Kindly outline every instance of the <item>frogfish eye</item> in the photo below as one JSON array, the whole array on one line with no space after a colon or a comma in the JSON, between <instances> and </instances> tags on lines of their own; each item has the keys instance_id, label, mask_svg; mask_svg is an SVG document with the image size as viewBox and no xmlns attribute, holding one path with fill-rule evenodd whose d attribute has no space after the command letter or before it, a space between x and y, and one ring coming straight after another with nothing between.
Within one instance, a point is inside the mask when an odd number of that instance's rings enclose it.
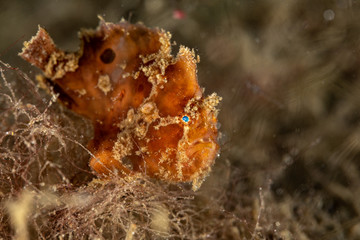
<instances>
[{"instance_id":1,"label":"frogfish eye","mask_svg":"<svg viewBox=\"0 0 360 240\"><path fill-rule=\"evenodd\" d=\"M115 53L112 49L108 48L103 51L103 52L100 56L100 58L103 63L108 64L112 62L115 58Z\"/></svg>"},{"instance_id":2,"label":"frogfish eye","mask_svg":"<svg viewBox=\"0 0 360 240\"><path fill-rule=\"evenodd\" d=\"M186 123L190 122L189 121L189 117L185 115L185 116L182 117L182 121Z\"/></svg>"}]
</instances>

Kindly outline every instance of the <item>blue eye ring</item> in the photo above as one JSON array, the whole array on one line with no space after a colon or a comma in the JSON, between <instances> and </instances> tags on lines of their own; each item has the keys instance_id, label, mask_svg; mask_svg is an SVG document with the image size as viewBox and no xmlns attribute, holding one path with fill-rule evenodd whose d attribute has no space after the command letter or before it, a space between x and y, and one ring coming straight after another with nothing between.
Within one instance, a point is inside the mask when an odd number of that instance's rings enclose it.
<instances>
[{"instance_id":1,"label":"blue eye ring","mask_svg":"<svg viewBox=\"0 0 360 240\"><path fill-rule=\"evenodd\" d=\"M184 115L182 118L183 122L188 123L190 119L189 118L188 116Z\"/></svg>"}]
</instances>

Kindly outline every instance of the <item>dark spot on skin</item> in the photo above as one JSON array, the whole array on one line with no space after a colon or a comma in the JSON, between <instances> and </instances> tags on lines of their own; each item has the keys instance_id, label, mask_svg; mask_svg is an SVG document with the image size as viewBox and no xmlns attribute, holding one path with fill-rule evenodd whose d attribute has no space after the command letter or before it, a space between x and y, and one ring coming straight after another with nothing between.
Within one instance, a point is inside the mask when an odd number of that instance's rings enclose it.
<instances>
[{"instance_id":1,"label":"dark spot on skin","mask_svg":"<svg viewBox=\"0 0 360 240\"><path fill-rule=\"evenodd\" d=\"M144 89L144 87L141 83L138 87L138 92L142 92Z\"/></svg>"},{"instance_id":2,"label":"dark spot on skin","mask_svg":"<svg viewBox=\"0 0 360 240\"><path fill-rule=\"evenodd\" d=\"M108 48L103 51L103 52L100 56L101 61L106 64L112 63L115 58L115 53L112 49Z\"/></svg>"},{"instance_id":3,"label":"dark spot on skin","mask_svg":"<svg viewBox=\"0 0 360 240\"><path fill-rule=\"evenodd\" d=\"M128 168L132 170L133 170L133 164L130 158L126 157L125 156L122 160L122 164Z\"/></svg>"}]
</instances>

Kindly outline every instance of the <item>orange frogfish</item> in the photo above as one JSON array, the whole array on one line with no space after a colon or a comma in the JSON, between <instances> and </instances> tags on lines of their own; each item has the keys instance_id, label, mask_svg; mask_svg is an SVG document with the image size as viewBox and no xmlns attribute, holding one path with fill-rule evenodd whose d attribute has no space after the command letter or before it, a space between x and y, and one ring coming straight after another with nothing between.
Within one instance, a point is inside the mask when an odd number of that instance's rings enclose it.
<instances>
[{"instance_id":1,"label":"orange frogfish","mask_svg":"<svg viewBox=\"0 0 360 240\"><path fill-rule=\"evenodd\" d=\"M196 65L198 61L193 51L181 45L176 58L171 55L171 34L160 29L150 29L141 24L131 24L125 21L110 23L100 19L99 27L94 30L84 30L80 31L81 46L79 52L69 53L58 49L46 31L40 27L37 33L30 41L26 42L20 56L43 71L43 75L37 78L45 88L57 94L60 102L73 111L91 120L94 126L94 137L87 146L92 153L90 166L99 176L109 176L113 174L124 176L140 172L151 177L171 182L193 182L193 189L197 189L208 174L219 151L217 123L218 110L216 107L221 99L214 93L207 97L203 97L203 89L198 85Z\"/></svg>"}]
</instances>

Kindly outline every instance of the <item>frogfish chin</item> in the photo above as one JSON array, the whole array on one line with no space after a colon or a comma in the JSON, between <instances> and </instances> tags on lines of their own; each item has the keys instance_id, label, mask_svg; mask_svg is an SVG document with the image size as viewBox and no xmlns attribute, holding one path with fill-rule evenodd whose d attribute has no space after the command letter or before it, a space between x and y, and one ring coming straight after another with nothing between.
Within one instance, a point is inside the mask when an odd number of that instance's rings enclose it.
<instances>
[{"instance_id":1,"label":"frogfish chin","mask_svg":"<svg viewBox=\"0 0 360 240\"><path fill-rule=\"evenodd\" d=\"M209 172L219 151L217 121L218 109L216 108L221 98L214 93L208 96L203 96L203 89L198 85L196 64L199 60L190 49L181 45L176 57L171 55L170 33L160 29L150 29L141 24L131 24L125 21L110 23L100 19L99 27L94 30L84 30L80 32L81 46L79 52L69 53L58 49L46 31L40 27L37 33L30 41L26 42L20 56L43 71L43 75L38 77L41 86L57 94L60 102L73 111L91 120L94 126L94 138L87 145L93 156L90 160L90 166L100 176L110 176L114 174L122 176L129 175L139 172L151 177L171 182L192 182L194 190L198 188Z\"/></svg>"}]
</instances>

